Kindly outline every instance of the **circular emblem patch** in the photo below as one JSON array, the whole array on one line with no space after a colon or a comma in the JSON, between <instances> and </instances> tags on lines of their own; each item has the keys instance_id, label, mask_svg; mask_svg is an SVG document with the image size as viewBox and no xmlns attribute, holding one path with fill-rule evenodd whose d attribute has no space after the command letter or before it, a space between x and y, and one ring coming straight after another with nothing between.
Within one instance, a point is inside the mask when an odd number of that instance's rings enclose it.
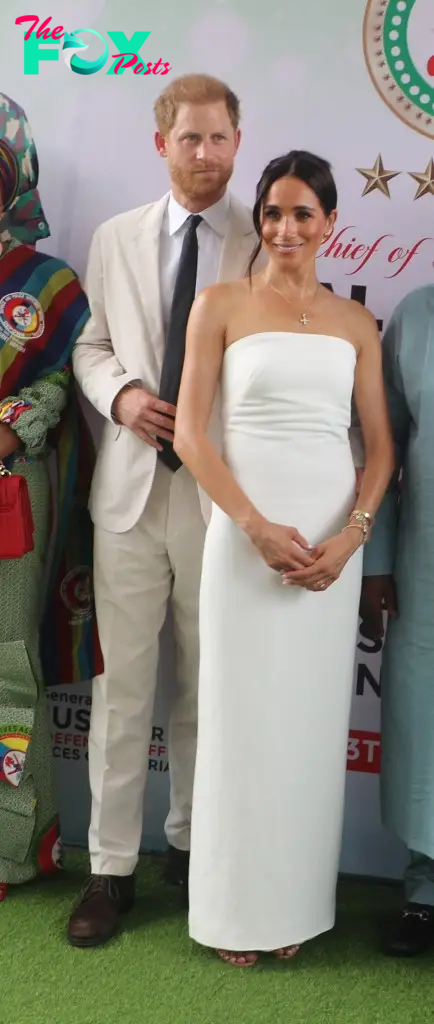
<instances>
[{"instance_id":1,"label":"circular emblem patch","mask_svg":"<svg viewBox=\"0 0 434 1024\"><path fill-rule=\"evenodd\" d=\"M85 566L80 566L72 570L67 575L62 582L60 590L61 597L65 605L71 613L75 622L88 619L92 610L92 598L91 575L89 567Z\"/></svg>"},{"instance_id":2,"label":"circular emblem patch","mask_svg":"<svg viewBox=\"0 0 434 1024\"><path fill-rule=\"evenodd\" d=\"M5 339L12 338L19 342L18 347L23 347L28 340L39 338L43 333L45 325L43 310L38 300L25 292L16 292L5 295L0 301L0 336Z\"/></svg>"},{"instance_id":3,"label":"circular emblem patch","mask_svg":"<svg viewBox=\"0 0 434 1024\"><path fill-rule=\"evenodd\" d=\"M433 0L368 0L364 24L364 49L367 66L374 85L385 103L408 126L434 140L434 33Z\"/></svg>"},{"instance_id":4,"label":"circular emblem patch","mask_svg":"<svg viewBox=\"0 0 434 1024\"><path fill-rule=\"evenodd\" d=\"M24 768L30 739L29 735L17 732L8 732L6 733L0 733L0 782L3 781L17 789L21 780Z\"/></svg>"}]
</instances>

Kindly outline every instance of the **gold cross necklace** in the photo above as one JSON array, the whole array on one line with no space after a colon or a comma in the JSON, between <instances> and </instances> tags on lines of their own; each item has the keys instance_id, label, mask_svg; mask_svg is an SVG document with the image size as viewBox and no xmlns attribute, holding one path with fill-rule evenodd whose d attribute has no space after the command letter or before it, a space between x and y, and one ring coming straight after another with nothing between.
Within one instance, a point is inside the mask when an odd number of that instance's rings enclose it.
<instances>
[{"instance_id":1,"label":"gold cross necklace","mask_svg":"<svg viewBox=\"0 0 434 1024\"><path fill-rule=\"evenodd\" d=\"M301 314L299 318L298 322L304 326L308 325L310 321L308 314L312 308L314 304L318 294L320 288L320 284L318 283L314 296L311 302L306 311ZM269 283L269 287L286 300L289 304L293 305L294 300L289 299L285 294L273 285Z\"/></svg>"}]
</instances>

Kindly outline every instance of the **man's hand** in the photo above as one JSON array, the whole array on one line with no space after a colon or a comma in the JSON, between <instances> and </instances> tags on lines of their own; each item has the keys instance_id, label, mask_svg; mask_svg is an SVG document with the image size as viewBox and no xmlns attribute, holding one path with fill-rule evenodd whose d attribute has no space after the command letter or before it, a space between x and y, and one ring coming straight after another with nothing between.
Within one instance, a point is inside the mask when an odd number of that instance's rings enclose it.
<instances>
[{"instance_id":1,"label":"man's hand","mask_svg":"<svg viewBox=\"0 0 434 1024\"><path fill-rule=\"evenodd\" d=\"M112 414L117 421L132 431L146 443L161 452L162 447L156 439L156 435L173 442L175 421L176 407L161 400L148 392L143 388L126 386L117 394L112 407Z\"/></svg>"},{"instance_id":2,"label":"man's hand","mask_svg":"<svg viewBox=\"0 0 434 1024\"><path fill-rule=\"evenodd\" d=\"M9 425L0 422L0 459L6 458L14 452L20 447L20 440L16 433Z\"/></svg>"},{"instance_id":3,"label":"man's hand","mask_svg":"<svg viewBox=\"0 0 434 1024\"><path fill-rule=\"evenodd\" d=\"M365 638L376 641L382 639L384 635L383 615L386 611L391 618L396 618L398 614L396 590L394 581L391 575L368 576L363 579L360 607L361 626L360 631Z\"/></svg>"}]
</instances>

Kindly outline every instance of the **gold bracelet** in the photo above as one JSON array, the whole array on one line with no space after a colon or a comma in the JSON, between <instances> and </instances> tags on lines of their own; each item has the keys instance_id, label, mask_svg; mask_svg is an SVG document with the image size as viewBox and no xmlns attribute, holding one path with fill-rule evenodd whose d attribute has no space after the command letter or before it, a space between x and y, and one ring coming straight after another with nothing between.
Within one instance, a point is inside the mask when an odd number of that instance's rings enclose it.
<instances>
[{"instance_id":1,"label":"gold bracelet","mask_svg":"<svg viewBox=\"0 0 434 1024\"><path fill-rule=\"evenodd\" d=\"M355 517L363 519L368 521L373 526L374 518L372 515L357 508L352 511L350 518Z\"/></svg>"},{"instance_id":2,"label":"gold bracelet","mask_svg":"<svg viewBox=\"0 0 434 1024\"><path fill-rule=\"evenodd\" d=\"M357 529L362 532L363 536L362 544L365 544L368 538L368 534L365 531L364 527L359 523L353 522L355 523L350 523L343 528L341 532L345 532L347 530L353 529Z\"/></svg>"},{"instance_id":3,"label":"gold bracelet","mask_svg":"<svg viewBox=\"0 0 434 1024\"><path fill-rule=\"evenodd\" d=\"M373 522L373 517L368 513L362 512L362 510L355 508L350 515L348 523L344 529L357 528L361 530L363 534L363 544L367 541L371 533Z\"/></svg>"}]
</instances>

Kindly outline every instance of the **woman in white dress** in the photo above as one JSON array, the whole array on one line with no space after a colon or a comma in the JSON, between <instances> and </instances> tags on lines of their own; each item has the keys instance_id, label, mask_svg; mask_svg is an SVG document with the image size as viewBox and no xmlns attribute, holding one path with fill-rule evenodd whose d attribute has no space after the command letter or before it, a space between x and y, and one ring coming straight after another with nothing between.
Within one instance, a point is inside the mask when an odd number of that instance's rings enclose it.
<instances>
[{"instance_id":1,"label":"woman in white dress","mask_svg":"<svg viewBox=\"0 0 434 1024\"><path fill-rule=\"evenodd\" d=\"M333 233L338 197L329 164L312 154L296 151L269 163L258 185L254 216L260 244L269 256L268 268L250 278L205 289L194 302L188 327L184 371L177 411L174 449L214 504L204 552L200 615L199 735L193 806L190 877L190 934L198 943L215 948L223 960L242 967L253 965L263 950L288 960L305 941L333 927L343 813L347 742L362 565L362 546L393 470L393 451L382 379L381 346L374 317L358 303L335 296L316 280L316 257L319 247ZM355 471L348 437L353 389L365 447L365 470L356 509ZM222 388L223 447L221 456L206 434L219 384Z\"/></svg>"}]
</instances>

